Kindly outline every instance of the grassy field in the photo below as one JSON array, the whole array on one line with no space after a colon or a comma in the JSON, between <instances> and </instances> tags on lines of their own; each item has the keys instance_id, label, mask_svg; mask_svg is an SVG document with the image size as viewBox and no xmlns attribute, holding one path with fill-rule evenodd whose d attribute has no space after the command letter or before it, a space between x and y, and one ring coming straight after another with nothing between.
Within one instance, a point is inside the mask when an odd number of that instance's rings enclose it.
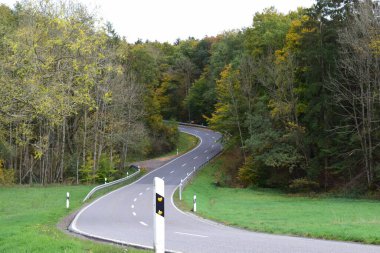
<instances>
[{"instance_id":1,"label":"grassy field","mask_svg":"<svg viewBox=\"0 0 380 253\"><path fill-rule=\"evenodd\" d=\"M88 240L82 240L66 234L57 229L57 224L60 219L81 206L83 198L93 186L61 186L35 187L4 187L0 188L0 252L103 252L125 252L125 249L100 243L95 243ZM66 211L65 202L66 191L71 193L70 209ZM128 249L128 252L149 252L140 250Z\"/></svg>"},{"instance_id":2,"label":"grassy field","mask_svg":"<svg viewBox=\"0 0 380 253\"><path fill-rule=\"evenodd\" d=\"M380 244L380 202L376 201L341 198L315 197L315 198L290 195L276 191L261 189L237 189L216 187L213 183L213 176L223 161L223 156L205 167L185 190L183 194L184 201L178 205L188 211L192 208L193 193L197 195L197 210L199 215L227 224L252 230L280 234L286 234L310 237Z\"/></svg>"}]
</instances>

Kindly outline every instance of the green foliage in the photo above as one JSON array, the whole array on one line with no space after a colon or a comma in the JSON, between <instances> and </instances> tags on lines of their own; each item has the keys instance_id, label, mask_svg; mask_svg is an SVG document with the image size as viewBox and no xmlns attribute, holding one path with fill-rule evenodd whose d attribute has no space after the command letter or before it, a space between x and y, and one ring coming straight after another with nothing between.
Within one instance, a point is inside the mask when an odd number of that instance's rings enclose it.
<instances>
[{"instance_id":1,"label":"green foliage","mask_svg":"<svg viewBox=\"0 0 380 253\"><path fill-rule=\"evenodd\" d=\"M285 15L278 13L273 7L264 10L263 13L255 13L253 20L253 26L247 30L246 34L246 38L245 45L248 50L251 54L255 56L259 56L268 54L272 53L276 50L280 49L283 45L285 36L287 34L290 24L291 19L289 15Z\"/></svg>"},{"instance_id":2,"label":"green foliage","mask_svg":"<svg viewBox=\"0 0 380 253\"><path fill-rule=\"evenodd\" d=\"M215 87L210 87L210 81L208 78L209 72L205 71L199 79L195 81L193 85L190 89L189 94L186 98L185 102L187 106L191 112L192 118L195 123L200 124L206 123L205 118L210 117L213 111L216 100Z\"/></svg>"},{"instance_id":3,"label":"green foliage","mask_svg":"<svg viewBox=\"0 0 380 253\"><path fill-rule=\"evenodd\" d=\"M374 190L380 183L376 169L379 163L378 90L378 22L373 22L376 4L351 0L317 0L312 7L283 14L271 7L255 14L250 28L225 32L216 36L197 39L178 40L175 44L139 41L132 45L121 38L109 23L102 26L82 5L40 0L22 2L13 10L3 5L0 6L0 140L0 153L8 167L16 167L23 182L56 182L75 177L77 168L81 168L81 181L93 182L106 175L111 178L115 167L121 171L132 157L154 156L173 150L178 140L177 126L164 124L164 119L208 124L223 134L223 141L227 150L240 150L239 162L220 172L220 184L245 186L254 185L287 188L295 180L302 178L319 183L326 190L341 186L360 187L367 177L367 186ZM358 69L339 66L348 60L356 61L355 67L371 61L367 79L354 72ZM346 90L354 93L338 97L331 87L346 84L356 79L355 85L345 85ZM371 88L363 93L354 87L362 80L367 80ZM355 104L346 97L361 98L358 93L371 98ZM360 112L365 119L349 118L347 112ZM356 36L349 44L342 42L344 33ZM365 152L366 143L371 146L370 151ZM357 34L352 28L363 29ZM360 10L365 4L368 12ZM111 162L111 157L119 157Z\"/></svg>"},{"instance_id":4,"label":"green foliage","mask_svg":"<svg viewBox=\"0 0 380 253\"><path fill-rule=\"evenodd\" d=\"M319 188L319 184L306 178L297 178L299 179L292 180L292 181L289 185L289 190L292 192L302 192L307 193L318 190Z\"/></svg>"},{"instance_id":5,"label":"green foliage","mask_svg":"<svg viewBox=\"0 0 380 253\"><path fill-rule=\"evenodd\" d=\"M100 159L99 161L98 168L96 175L96 182L101 183L103 183L106 177L108 182L113 181L115 180L115 176L117 173L116 164L120 163L120 159L118 157L114 157L112 161L111 161L109 157L104 154L103 154Z\"/></svg>"},{"instance_id":6,"label":"green foliage","mask_svg":"<svg viewBox=\"0 0 380 253\"><path fill-rule=\"evenodd\" d=\"M249 156L246 160L244 164L239 168L238 174L238 178L244 187L247 187L252 185L256 183L257 181L257 175L255 169L254 158L251 156Z\"/></svg>"},{"instance_id":7,"label":"green foliage","mask_svg":"<svg viewBox=\"0 0 380 253\"><path fill-rule=\"evenodd\" d=\"M97 177L97 176L93 169L94 167L94 160L92 159L93 158L89 156L86 158L86 162L84 166L83 164L81 168L79 171L81 175L80 177L82 182L86 183L87 184L95 182L95 180Z\"/></svg>"},{"instance_id":8,"label":"green foliage","mask_svg":"<svg viewBox=\"0 0 380 253\"><path fill-rule=\"evenodd\" d=\"M14 183L15 179L15 173L14 169L8 169L4 168L4 163L1 159L0 162L0 185L11 185Z\"/></svg>"}]
</instances>

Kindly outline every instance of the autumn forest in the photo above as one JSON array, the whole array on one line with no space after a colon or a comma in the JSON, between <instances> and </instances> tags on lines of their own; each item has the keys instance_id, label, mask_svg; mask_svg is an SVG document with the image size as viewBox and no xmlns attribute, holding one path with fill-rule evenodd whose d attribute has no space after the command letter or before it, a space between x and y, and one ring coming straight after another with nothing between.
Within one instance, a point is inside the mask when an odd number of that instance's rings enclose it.
<instances>
[{"instance_id":1,"label":"autumn forest","mask_svg":"<svg viewBox=\"0 0 380 253\"><path fill-rule=\"evenodd\" d=\"M225 32L214 37L179 39L172 44L139 40L131 44L118 34L110 23L100 23L99 18L80 4L68 1L41 1L21 1L12 8L0 4L0 184L94 183L104 179L121 177L130 160L135 156L152 157L173 150L178 140L177 121L206 125L223 134L224 155L231 157L215 177L216 184L237 187L255 186L286 189L290 191L326 191L340 189L364 192L380 190L380 2L368 0L316 0L312 7L283 14L270 7L259 13L252 13L253 19L250 27Z\"/></svg>"}]
</instances>

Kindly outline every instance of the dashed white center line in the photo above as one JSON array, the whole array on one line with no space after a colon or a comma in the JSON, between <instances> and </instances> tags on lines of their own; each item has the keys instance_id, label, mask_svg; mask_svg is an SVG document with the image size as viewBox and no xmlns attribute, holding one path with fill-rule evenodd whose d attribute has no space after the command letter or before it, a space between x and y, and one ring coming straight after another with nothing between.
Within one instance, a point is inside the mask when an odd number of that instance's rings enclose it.
<instances>
[{"instance_id":1,"label":"dashed white center line","mask_svg":"<svg viewBox=\"0 0 380 253\"><path fill-rule=\"evenodd\" d=\"M146 191L149 191L150 189L150 187L148 187L147 186Z\"/></svg>"},{"instance_id":2,"label":"dashed white center line","mask_svg":"<svg viewBox=\"0 0 380 253\"><path fill-rule=\"evenodd\" d=\"M186 164L185 162L182 166L182 167L186 166Z\"/></svg>"},{"instance_id":3,"label":"dashed white center line","mask_svg":"<svg viewBox=\"0 0 380 253\"><path fill-rule=\"evenodd\" d=\"M209 150L205 150L204 153L207 153L208 151Z\"/></svg>"},{"instance_id":4,"label":"dashed white center line","mask_svg":"<svg viewBox=\"0 0 380 253\"><path fill-rule=\"evenodd\" d=\"M134 207L134 205L131 205L132 210Z\"/></svg>"},{"instance_id":5,"label":"dashed white center line","mask_svg":"<svg viewBox=\"0 0 380 253\"><path fill-rule=\"evenodd\" d=\"M162 177L162 180L166 179L164 178L166 177Z\"/></svg>"},{"instance_id":6,"label":"dashed white center line","mask_svg":"<svg viewBox=\"0 0 380 253\"><path fill-rule=\"evenodd\" d=\"M140 191L139 196L143 195L142 191L141 193Z\"/></svg>"},{"instance_id":7,"label":"dashed white center line","mask_svg":"<svg viewBox=\"0 0 380 253\"><path fill-rule=\"evenodd\" d=\"M137 198L133 198L135 199L132 201L136 202L137 200Z\"/></svg>"},{"instance_id":8,"label":"dashed white center line","mask_svg":"<svg viewBox=\"0 0 380 253\"><path fill-rule=\"evenodd\" d=\"M170 174L174 173L174 170L170 172Z\"/></svg>"},{"instance_id":9,"label":"dashed white center line","mask_svg":"<svg viewBox=\"0 0 380 253\"><path fill-rule=\"evenodd\" d=\"M197 156L193 158L194 160L198 158L198 156Z\"/></svg>"},{"instance_id":10,"label":"dashed white center line","mask_svg":"<svg viewBox=\"0 0 380 253\"><path fill-rule=\"evenodd\" d=\"M132 212L133 216L136 216L136 213L134 212Z\"/></svg>"},{"instance_id":11,"label":"dashed white center line","mask_svg":"<svg viewBox=\"0 0 380 253\"><path fill-rule=\"evenodd\" d=\"M207 238L209 236L194 234L188 233L178 232L174 232L174 233L182 235L185 235L197 237Z\"/></svg>"},{"instance_id":12,"label":"dashed white center line","mask_svg":"<svg viewBox=\"0 0 380 253\"><path fill-rule=\"evenodd\" d=\"M144 226L148 226L148 224L144 223L146 222L140 221L140 224Z\"/></svg>"}]
</instances>

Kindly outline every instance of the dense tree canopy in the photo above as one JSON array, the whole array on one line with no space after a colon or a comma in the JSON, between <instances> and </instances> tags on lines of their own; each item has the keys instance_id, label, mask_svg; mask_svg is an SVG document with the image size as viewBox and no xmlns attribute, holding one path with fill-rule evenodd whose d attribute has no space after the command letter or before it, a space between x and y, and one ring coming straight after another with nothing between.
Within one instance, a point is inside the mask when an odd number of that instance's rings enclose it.
<instances>
[{"instance_id":1,"label":"dense tree canopy","mask_svg":"<svg viewBox=\"0 0 380 253\"><path fill-rule=\"evenodd\" d=\"M236 158L233 167L220 168L225 176L218 178L219 183L240 186L256 185L270 187L280 187L295 190L326 190L338 188L375 189L380 188L380 96L380 52L379 5L377 1L363 0L317 0L311 8L297 10L283 15L272 7L254 15L252 26L242 30L227 31L214 37L198 39L177 40L174 44L138 41L133 45L120 38L109 22L102 28L83 6L69 2L55 3L51 1L32 2L24 1L13 9L0 5L0 89L0 178L15 178L20 183L65 181L77 178L83 181L91 181L108 174L117 175L125 166L129 156L137 153L156 154L173 148L178 132L162 119L206 124L222 133L226 150Z\"/></svg>"}]
</instances>

